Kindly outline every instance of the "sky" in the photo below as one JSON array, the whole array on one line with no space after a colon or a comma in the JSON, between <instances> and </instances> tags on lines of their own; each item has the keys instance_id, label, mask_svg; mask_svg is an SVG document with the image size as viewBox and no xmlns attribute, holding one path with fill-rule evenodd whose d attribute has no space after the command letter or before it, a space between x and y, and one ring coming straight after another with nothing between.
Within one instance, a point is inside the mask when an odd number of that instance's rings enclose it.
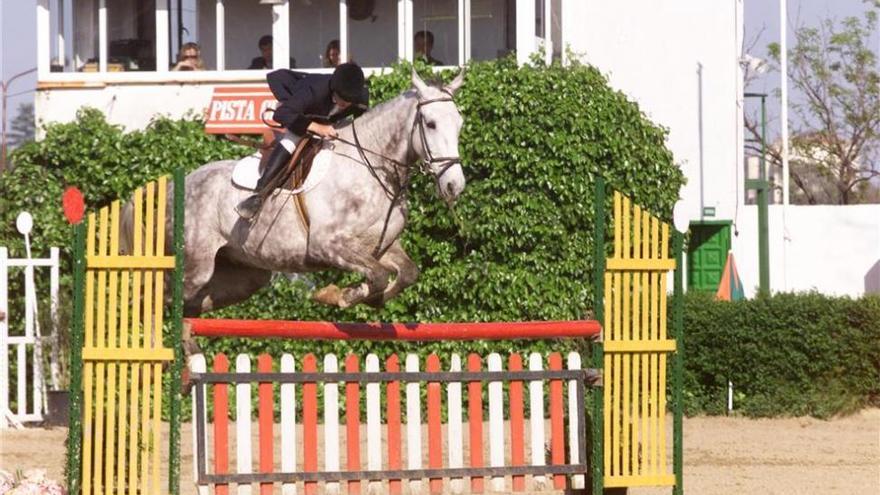
<instances>
[{"instance_id":1,"label":"sky","mask_svg":"<svg viewBox=\"0 0 880 495\"><path fill-rule=\"evenodd\" d=\"M36 27L35 0L0 0L0 75L4 81L18 73L36 67L36 44L35 35ZM752 55L766 59L766 45L779 40L779 2L775 0L744 0L746 42L751 42L760 33ZM865 8L863 0L788 0L789 36L789 46L793 44L790 27L800 24L814 25L819 19L827 17L841 18L861 14ZM10 93L27 92L9 99L9 119L13 120L20 104L33 101L33 90L36 84L36 76L32 74L17 80L10 89ZM769 73L746 89L751 91L772 93L779 85L779 74ZM769 98L769 115L774 116L779 114L779 104L775 98ZM874 36L872 44L880 53L880 32ZM575 1L608 1L604 0L570 0ZM734 1L730 0L704 0L709 1ZM771 136L776 133L771 128Z\"/></svg>"}]
</instances>

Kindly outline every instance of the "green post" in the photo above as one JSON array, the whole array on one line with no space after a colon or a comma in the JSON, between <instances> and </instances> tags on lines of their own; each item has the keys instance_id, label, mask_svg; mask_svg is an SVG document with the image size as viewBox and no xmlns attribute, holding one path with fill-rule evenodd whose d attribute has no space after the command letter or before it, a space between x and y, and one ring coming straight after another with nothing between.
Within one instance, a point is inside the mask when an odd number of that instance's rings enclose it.
<instances>
[{"instance_id":1,"label":"green post","mask_svg":"<svg viewBox=\"0 0 880 495\"><path fill-rule=\"evenodd\" d=\"M760 144L761 154L759 158L759 179L745 180L745 190L757 190L758 222L759 286L759 292L769 295L770 287L769 248L769 214L768 207L769 199L768 195L769 187L766 170L766 93L745 93L744 96L748 98L760 98L761 104L761 135Z\"/></svg>"},{"instance_id":2,"label":"green post","mask_svg":"<svg viewBox=\"0 0 880 495\"><path fill-rule=\"evenodd\" d=\"M605 199L605 179L598 175L595 182L594 205L594 228L593 243L594 251L593 255L594 265L593 281L594 293L594 317L600 324L604 324L604 275L606 264L606 257L605 234L606 230ZM603 423L604 419L603 402L603 388L595 387L591 389L592 403L592 494L601 495L604 490L604 454ZM598 370L603 368L604 354L601 340L593 341L592 350L593 367Z\"/></svg>"},{"instance_id":3,"label":"green post","mask_svg":"<svg viewBox=\"0 0 880 495\"><path fill-rule=\"evenodd\" d=\"M672 337L676 342L676 351L673 358L673 450L673 470L677 481L673 491L673 495L683 495L683 363L684 359L683 300L682 266L683 258L683 234L674 229L672 243L676 264L674 276Z\"/></svg>"},{"instance_id":4,"label":"green post","mask_svg":"<svg viewBox=\"0 0 880 495\"><path fill-rule=\"evenodd\" d=\"M760 169L759 180L763 181L763 186L758 192L759 240L759 284L761 292L769 295L770 288L769 255L768 191L769 187L766 171L766 95L761 97L761 123L762 127L761 146Z\"/></svg>"},{"instance_id":5,"label":"green post","mask_svg":"<svg viewBox=\"0 0 880 495\"><path fill-rule=\"evenodd\" d=\"M175 268L173 274L172 301L171 314L172 320L171 345L174 351L174 360L171 369L172 373L168 395L170 401L169 470L169 495L178 495L179 491L180 459L180 410L182 398L182 372L185 358L183 352L181 340L183 329L183 285L184 263L184 204L185 178L182 170L178 169L173 172L173 239L175 262Z\"/></svg>"},{"instance_id":6,"label":"green post","mask_svg":"<svg viewBox=\"0 0 880 495\"><path fill-rule=\"evenodd\" d=\"M70 358L69 411L69 427L67 441L67 488L69 494L79 494L81 487L82 426L82 353L84 334L84 323L85 259L84 254L85 248L86 226L81 222L73 226L74 234L73 257L73 286L72 290L73 308L71 323Z\"/></svg>"}]
</instances>

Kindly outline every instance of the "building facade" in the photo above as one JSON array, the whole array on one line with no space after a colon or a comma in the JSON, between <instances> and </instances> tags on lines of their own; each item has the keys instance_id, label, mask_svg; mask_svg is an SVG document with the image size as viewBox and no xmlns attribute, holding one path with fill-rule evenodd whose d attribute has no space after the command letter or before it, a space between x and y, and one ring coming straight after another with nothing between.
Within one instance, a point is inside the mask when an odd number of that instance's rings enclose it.
<instances>
[{"instance_id":1,"label":"building facade","mask_svg":"<svg viewBox=\"0 0 880 495\"><path fill-rule=\"evenodd\" d=\"M669 130L667 143L688 180L675 213L679 229L691 228L692 240L687 257L687 287L709 291L716 287L728 252L734 251L747 294L752 294L758 283L757 209L744 186L750 172L744 154L742 65L743 0L304 0L37 0L38 72L36 116L39 123L70 121L84 104L102 110L112 122L130 129L143 128L157 113L175 117L204 112L216 86L251 86L264 83L267 69L248 69L261 52L258 41L271 34L271 67L328 72L328 45L338 42L340 60L355 60L369 72L379 71L398 60L412 60L418 53L417 33L429 30L433 39L431 58L444 67L513 54L524 64L536 51L565 62L569 52L607 74L611 83L638 104L647 117ZM776 290L809 290L857 295L880 283L880 228L869 218L877 213L870 208L853 213L838 211L820 212L823 219L836 222L860 253L853 260L831 261L809 219L819 210L796 212L774 205L770 217L771 289ZM199 44L204 71L172 71L181 47L190 42ZM828 273L815 279L800 272L795 266L821 263Z\"/></svg>"}]
</instances>

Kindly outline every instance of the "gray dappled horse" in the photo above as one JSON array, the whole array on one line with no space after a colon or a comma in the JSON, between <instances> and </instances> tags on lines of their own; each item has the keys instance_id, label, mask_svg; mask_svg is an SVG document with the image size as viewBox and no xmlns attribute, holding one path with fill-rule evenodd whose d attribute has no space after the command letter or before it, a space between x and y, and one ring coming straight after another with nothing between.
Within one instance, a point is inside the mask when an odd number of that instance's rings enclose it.
<instances>
[{"instance_id":1,"label":"gray dappled horse","mask_svg":"<svg viewBox=\"0 0 880 495\"><path fill-rule=\"evenodd\" d=\"M334 268L363 274L365 282L341 289L332 284L315 292L314 300L344 308L363 302L377 306L393 298L417 280L419 270L400 245L399 237L405 226L407 214L405 189L420 160L424 171L434 177L438 194L450 205L466 186L457 148L463 120L452 98L463 82L463 71L445 88L429 86L414 72L411 80L414 88L368 111L353 123L338 129L340 139L332 142L334 154L329 171L318 185L303 195L310 222L307 228L290 194L271 194L252 223L238 217L234 206L253 192L234 186L230 179L236 161L219 161L206 164L186 176L185 265L184 298L188 317L243 301L269 283L272 272L301 273ZM172 239L170 221L167 238ZM349 143L359 142L361 150Z\"/></svg>"}]
</instances>

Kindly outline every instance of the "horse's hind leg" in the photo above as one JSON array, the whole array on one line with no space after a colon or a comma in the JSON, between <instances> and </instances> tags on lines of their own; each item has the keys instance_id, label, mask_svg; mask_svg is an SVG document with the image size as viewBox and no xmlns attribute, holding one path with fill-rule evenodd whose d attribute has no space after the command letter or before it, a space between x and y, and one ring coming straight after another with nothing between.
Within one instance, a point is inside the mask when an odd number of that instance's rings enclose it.
<instances>
[{"instance_id":1,"label":"horse's hind leg","mask_svg":"<svg viewBox=\"0 0 880 495\"><path fill-rule=\"evenodd\" d=\"M235 262L226 257L221 249L215 260L215 265L212 277L199 291L195 298L200 306L200 313L232 305L245 300L258 290L269 284L271 277L271 271L246 266Z\"/></svg>"}]
</instances>

